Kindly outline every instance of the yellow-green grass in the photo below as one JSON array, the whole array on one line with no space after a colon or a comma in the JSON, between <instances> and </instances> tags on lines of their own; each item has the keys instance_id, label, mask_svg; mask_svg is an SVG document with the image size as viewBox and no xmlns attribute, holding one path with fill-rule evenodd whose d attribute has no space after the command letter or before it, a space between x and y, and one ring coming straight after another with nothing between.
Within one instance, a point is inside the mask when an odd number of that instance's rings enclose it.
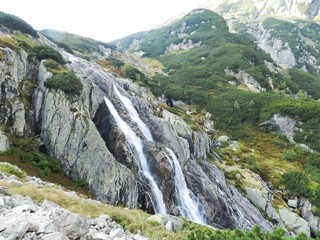
<instances>
[{"instance_id":1,"label":"yellow-green grass","mask_svg":"<svg viewBox=\"0 0 320 240\"><path fill-rule=\"evenodd\" d=\"M25 34L20 33L18 34L14 34L10 36L14 39L18 46L23 48L28 51L31 51L32 48L36 46L36 43L31 41Z\"/></svg>"},{"instance_id":2,"label":"yellow-green grass","mask_svg":"<svg viewBox=\"0 0 320 240\"><path fill-rule=\"evenodd\" d=\"M12 49L13 50L17 49L17 46L14 40L11 38L7 36L0 36L0 47L6 48L7 47Z\"/></svg>"}]
</instances>

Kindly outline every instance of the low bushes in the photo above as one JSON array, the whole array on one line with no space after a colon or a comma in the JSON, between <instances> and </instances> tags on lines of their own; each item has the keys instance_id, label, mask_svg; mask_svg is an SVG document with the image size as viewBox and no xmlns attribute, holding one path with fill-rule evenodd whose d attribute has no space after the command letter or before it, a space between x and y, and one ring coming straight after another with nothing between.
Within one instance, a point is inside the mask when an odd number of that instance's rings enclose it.
<instances>
[{"instance_id":1,"label":"low bushes","mask_svg":"<svg viewBox=\"0 0 320 240\"><path fill-rule=\"evenodd\" d=\"M65 64L65 62L62 56L59 52L48 46L45 46L41 45L33 48L33 55L37 57L38 60L49 59L50 59L54 60L60 64Z\"/></svg>"},{"instance_id":2,"label":"low bushes","mask_svg":"<svg viewBox=\"0 0 320 240\"><path fill-rule=\"evenodd\" d=\"M80 80L73 73L69 72L63 72L65 73L58 74L46 80L45 84L44 82L45 87L50 88L56 89L60 89L66 93L80 95L81 92L83 88L83 86Z\"/></svg>"}]
</instances>

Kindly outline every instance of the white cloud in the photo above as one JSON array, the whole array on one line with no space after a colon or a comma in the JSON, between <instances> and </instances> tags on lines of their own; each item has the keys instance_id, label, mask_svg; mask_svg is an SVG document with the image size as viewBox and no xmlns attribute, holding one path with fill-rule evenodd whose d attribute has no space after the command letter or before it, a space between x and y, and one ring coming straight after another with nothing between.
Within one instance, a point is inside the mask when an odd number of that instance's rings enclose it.
<instances>
[{"instance_id":1,"label":"white cloud","mask_svg":"<svg viewBox=\"0 0 320 240\"><path fill-rule=\"evenodd\" d=\"M36 29L39 30L46 28L61 30L104 41L109 41L117 39L139 31L146 31L162 23L173 16L179 15L183 10L190 10L200 5L201 1L197 0L163 0L159 1L151 0L115 0L111 1L107 0L93 0L87 1L77 0L58 0L52 1L30 0L1 0L1 10L18 16L25 20Z\"/></svg>"}]
</instances>

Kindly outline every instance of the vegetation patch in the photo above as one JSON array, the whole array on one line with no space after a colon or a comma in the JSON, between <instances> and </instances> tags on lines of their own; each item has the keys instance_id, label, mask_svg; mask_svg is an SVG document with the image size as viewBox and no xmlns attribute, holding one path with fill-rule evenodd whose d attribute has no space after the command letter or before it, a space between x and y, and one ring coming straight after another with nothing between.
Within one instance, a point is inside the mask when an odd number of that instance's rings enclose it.
<instances>
[{"instance_id":1,"label":"vegetation patch","mask_svg":"<svg viewBox=\"0 0 320 240\"><path fill-rule=\"evenodd\" d=\"M0 36L0 47L6 48L7 47L13 50L16 50L17 48L17 46L13 39L9 37L5 36Z\"/></svg>"},{"instance_id":2,"label":"vegetation patch","mask_svg":"<svg viewBox=\"0 0 320 240\"><path fill-rule=\"evenodd\" d=\"M132 81L137 81L145 84L148 83L149 79L146 75L136 68L135 68L128 64L124 64L121 68L121 72L123 73L123 77L125 77L134 80Z\"/></svg>"},{"instance_id":3,"label":"vegetation patch","mask_svg":"<svg viewBox=\"0 0 320 240\"><path fill-rule=\"evenodd\" d=\"M13 33L12 38L17 42L18 46L22 48L28 52L31 52L32 50L36 45L36 43L32 42L26 35L19 33L21 34L14 34Z\"/></svg>"},{"instance_id":4,"label":"vegetation patch","mask_svg":"<svg viewBox=\"0 0 320 240\"><path fill-rule=\"evenodd\" d=\"M23 180L24 178L25 180L26 174L26 173L18 168L5 163L1 163L0 166L0 172L4 172L10 175L14 175Z\"/></svg>"},{"instance_id":5,"label":"vegetation patch","mask_svg":"<svg viewBox=\"0 0 320 240\"><path fill-rule=\"evenodd\" d=\"M73 73L69 72L63 72L65 73L58 74L46 80L44 84L46 88L60 89L65 92L65 93L70 94L80 95L83 88L83 86L80 79L76 77Z\"/></svg>"},{"instance_id":6,"label":"vegetation patch","mask_svg":"<svg viewBox=\"0 0 320 240\"><path fill-rule=\"evenodd\" d=\"M67 51L71 53L75 51L85 54L89 54L95 52L101 53L102 55L102 51L100 50L100 46L114 50L116 49L116 45L106 43L99 41L94 40L90 38L86 38L78 35L65 32L48 29L46 29L41 31L42 34L55 43L60 47L64 48Z\"/></svg>"},{"instance_id":7,"label":"vegetation patch","mask_svg":"<svg viewBox=\"0 0 320 240\"><path fill-rule=\"evenodd\" d=\"M37 31L32 28L29 24L20 18L16 16L2 12L0 10L0 23L10 29L17 30L18 30L24 33L29 34L34 37L38 37L38 35Z\"/></svg>"},{"instance_id":8,"label":"vegetation patch","mask_svg":"<svg viewBox=\"0 0 320 240\"><path fill-rule=\"evenodd\" d=\"M62 56L59 52L52 48L48 46L42 45L41 45L33 48L33 55L37 57L38 60L49 59L51 59L59 63L60 64L64 64L65 62Z\"/></svg>"},{"instance_id":9,"label":"vegetation patch","mask_svg":"<svg viewBox=\"0 0 320 240\"><path fill-rule=\"evenodd\" d=\"M285 189L289 195L293 196L297 196L310 197L311 195L311 189L307 186L309 186L309 181L307 177L302 173L300 172L294 171L292 172L284 173L280 182L282 184L285 186Z\"/></svg>"},{"instance_id":10,"label":"vegetation patch","mask_svg":"<svg viewBox=\"0 0 320 240\"><path fill-rule=\"evenodd\" d=\"M68 71L57 62L55 60L49 59L44 62L44 65L48 71L56 75L56 74L60 74Z\"/></svg>"},{"instance_id":11,"label":"vegetation patch","mask_svg":"<svg viewBox=\"0 0 320 240\"><path fill-rule=\"evenodd\" d=\"M58 184L63 186L71 190L75 190L82 194L89 195L88 189L85 184L80 184L80 181L73 181L66 177L61 171L59 162L55 159L50 157L43 153L34 150L32 151L28 151L22 150L18 148L12 148L4 152L0 153L0 162L6 163L7 162L14 165L18 167L26 174L30 176L35 176L41 178L42 180ZM13 172L10 174L14 174L20 176Z\"/></svg>"}]
</instances>

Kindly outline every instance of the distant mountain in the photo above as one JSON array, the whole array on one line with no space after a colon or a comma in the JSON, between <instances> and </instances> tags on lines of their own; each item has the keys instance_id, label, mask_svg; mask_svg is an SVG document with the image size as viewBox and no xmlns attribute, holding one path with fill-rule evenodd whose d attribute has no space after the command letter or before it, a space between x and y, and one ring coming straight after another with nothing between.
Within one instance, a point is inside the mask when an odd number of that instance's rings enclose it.
<instances>
[{"instance_id":1,"label":"distant mountain","mask_svg":"<svg viewBox=\"0 0 320 240\"><path fill-rule=\"evenodd\" d=\"M74 51L79 52L83 54L88 54L88 53L92 54L94 52L101 53L105 50L102 48L108 48L115 49L115 46L100 41L94 40L90 38L84 38L84 37L66 32L50 29L45 29L40 31L46 37L51 40L59 46L63 48L67 51L71 53Z\"/></svg>"},{"instance_id":2,"label":"distant mountain","mask_svg":"<svg viewBox=\"0 0 320 240\"><path fill-rule=\"evenodd\" d=\"M208 0L200 7L204 7L210 9L219 13L226 18L236 18L239 20L245 21L260 20L268 16L271 16L285 18L293 18L307 20L314 20L318 21L320 12L320 0L265 0L261 1L255 0L220 0L218 1Z\"/></svg>"}]
</instances>

